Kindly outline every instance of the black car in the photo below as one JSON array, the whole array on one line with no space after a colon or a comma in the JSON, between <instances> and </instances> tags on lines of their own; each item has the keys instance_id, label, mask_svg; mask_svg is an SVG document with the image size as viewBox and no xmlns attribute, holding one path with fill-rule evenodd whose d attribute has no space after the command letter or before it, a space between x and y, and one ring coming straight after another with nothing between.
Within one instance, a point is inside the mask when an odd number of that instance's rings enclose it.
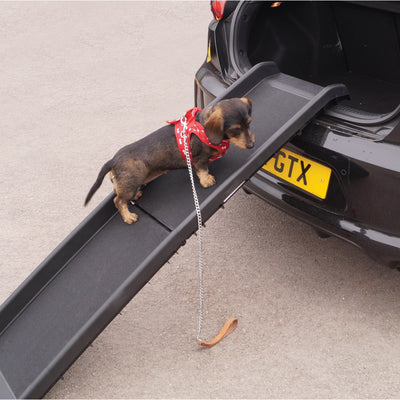
<instances>
[{"instance_id":1,"label":"black car","mask_svg":"<svg viewBox=\"0 0 400 400\"><path fill-rule=\"evenodd\" d=\"M197 72L195 82L195 104L202 109L253 66L263 61L274 61L283 73L323 86L333 83L345 83L352 97L327 108L302 130L245 184L245 190L256 195L292 215L312 225L322 237L334 235L362 248L374 258L393 267L400 266L400 18L400 4L396 2L331 2L211 1L211 7L215 17L209 25L207 59Z\"/></svg>"}]
</instances>

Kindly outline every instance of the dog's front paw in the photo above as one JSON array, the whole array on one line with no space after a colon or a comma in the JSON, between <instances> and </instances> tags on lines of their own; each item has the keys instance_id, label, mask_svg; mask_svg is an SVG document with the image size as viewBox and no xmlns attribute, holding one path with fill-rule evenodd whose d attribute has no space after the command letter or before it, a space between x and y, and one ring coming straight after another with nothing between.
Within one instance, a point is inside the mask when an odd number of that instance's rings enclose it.
<instances>
[{"instance_id":1,"label":"dog's front paw","mask_svg":"<svg viewBox=\"0 0 400 400\"><path fill-rule=\"evenodd\" d=\"M204 173L199 175L200 183L203 186L201 187L207 188L212 186L215 185L216 181L214 176L208 173Z\"/></svg>"},{"instance_id":2,"label":"dog's front paw","mask_svg":"<svg viewBox=\"0 0 400 400\"><path fill-rule=\"evenodd\" d=\"M127 224L131 224L138 221L138 215L134 213L127 213L123 216L124 222L126 222Z\"/></svg>"}]
</instances>

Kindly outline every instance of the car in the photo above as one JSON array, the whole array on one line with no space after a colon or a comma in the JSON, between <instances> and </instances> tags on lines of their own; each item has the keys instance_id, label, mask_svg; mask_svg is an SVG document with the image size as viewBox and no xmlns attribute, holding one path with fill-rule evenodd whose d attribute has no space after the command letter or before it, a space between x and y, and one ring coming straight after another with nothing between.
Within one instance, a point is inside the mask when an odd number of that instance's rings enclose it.
<instances>
[{"instance_id":1,"label":"car","mask_svg":"<svg viewBox=\"0 0 400 400\"><path fill-rule=\"evenodd\" d=\"M285 2L259 1L211 1L211 7L214 17L209 24L206 59L195 74L195 105L200 108L205 107L254 66L265 61L275 62L281 72L322 86L334 83L344 83L349 90L350 98L328 106L278 152L245 184L244 189L293 216L313 226L321 237L336 236L359 247L376 260L397 269L400 265L400 149L400 2L354 2L350 1L330 2L307 1Z\"/></svg>"}]
</instances>

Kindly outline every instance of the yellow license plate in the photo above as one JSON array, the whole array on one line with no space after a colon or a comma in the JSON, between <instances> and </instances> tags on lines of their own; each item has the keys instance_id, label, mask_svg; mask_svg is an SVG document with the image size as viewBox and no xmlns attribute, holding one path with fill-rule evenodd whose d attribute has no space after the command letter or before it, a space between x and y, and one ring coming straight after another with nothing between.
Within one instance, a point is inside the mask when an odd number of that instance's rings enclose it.
<instances>
[{"instance_id":1,"label":"yellow license plate","mask_svg":"<svg viewBox=\"0 0 400 400\"><path fill-rule=\"evenodd\" d=\"M276 176L322 199L325 199L329 185L331 173L331 169L288 150L285 148L281 148L263 167L263 169Z\"/></svg>"}]
</instances>

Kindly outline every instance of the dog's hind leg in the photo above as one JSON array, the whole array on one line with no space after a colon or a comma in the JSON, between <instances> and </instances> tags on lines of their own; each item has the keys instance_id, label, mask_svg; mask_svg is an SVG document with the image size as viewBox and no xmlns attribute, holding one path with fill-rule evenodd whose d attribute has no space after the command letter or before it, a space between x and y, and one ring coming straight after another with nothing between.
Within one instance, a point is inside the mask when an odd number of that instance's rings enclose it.
<instances>
[{"instance_id":1,"label":"dog's hind leg","mask_svg":"<svg viewBox=\"0 0 400 400\"><path fill-rule=\"evenodd\" d=\"M124 192L123 196L117 195L114 199L114 203L116 207L119 211L123 219L126 223L131 224L137 221L139 219L138 218L137 214L129 212L128 204L133 197L134 197L134 193L130 193L126 194Z\"/></svg>"},{"instance_id":2,"label":"dog's hind leg","mask_svg":"<svg viewBox=\"0 0 400 400\"><path fill-rule=\"evenodd\" d=\"M114 204L119 211L123 219L126 223L131 224L138 220L138 215L129 211L128 205L132 200L136 201L142 194L140 190L143 185L147 173L147 169L143 162L132 159L128 159L123 162L120 162L117 166L113 168L110 175L116 195L114 199Z\"/></svg>"},{"instance_id":3,"label":"dog's hind leg","mask_svg":"<svg viewBox=\"0 0 400 400\"><path fill-rule=\"evenodd\" d=\"M140 197L142 197L143 194L141 190L139 189L136 194L134 198L133 197L133 201L137 201Z\"/></svg>"},{"instance_id":4,"label":"dog's hind leg","mask_svg":"<svg viewBox=\"0 0 400 400\"><path fill-rule=\"evenodd\" d=\"M129 224L135 223L138 219L138 215L129 211L128 205L132 199L136 200L140 192L140 187L134 187L133 190L126 187L129 185L120 185L114 178L113 182L116 195L114 199L114 203L116 207L119 211L124 221Z\"/></svg>"}]
</instances>

